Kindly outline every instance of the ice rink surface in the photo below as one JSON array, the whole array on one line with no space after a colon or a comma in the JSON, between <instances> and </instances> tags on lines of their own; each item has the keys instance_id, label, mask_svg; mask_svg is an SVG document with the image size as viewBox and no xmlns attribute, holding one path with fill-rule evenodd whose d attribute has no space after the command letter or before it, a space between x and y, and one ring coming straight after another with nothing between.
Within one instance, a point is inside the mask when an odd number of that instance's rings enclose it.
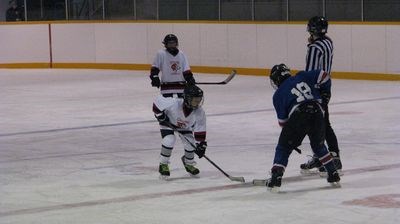
<instances>
[{"instance_id":1,"label":"ice rink surface","mask_svg":"<svg viewBox=\"0 0 400 224\"><path fill-rule=\"evenodd\" d=\"M201 86L205 92L204 108L207 114L208 156L230 175L245 177L247 183L232 182L205 160L198 160L198 167L201 171L199 178L192 178L186 173L180 160L183 150L182 145L178 140L172 155L170 181L158 180L158 168L161 137L151 109L153 100L158 93L157 89L151 87L148 72L96 70L15 70L1 69L0 77L0 223L61 224L77 223L82 224L171 224L255 224L262 223L285 224L293 223L300 224L321 223L400 224L400 82L379 81L333 80L333 95L330 106L331 121L338 137L344 169L340 188L330 188L325 179L318 176L302 176L299 172L299 164L308 160L307 154L311 154L307 138L300 147L303 151L302 155L295 153L291 155L280 194L271 193L264 187L250 185L253 179L266 178L271 167L275 148L280 131L271 100L273 90L267 77L237 75L229 84L222 86ZM211 74L196 74L195 79L203 81L222 81L227 76Z\"/></svg>"}]
</instances>

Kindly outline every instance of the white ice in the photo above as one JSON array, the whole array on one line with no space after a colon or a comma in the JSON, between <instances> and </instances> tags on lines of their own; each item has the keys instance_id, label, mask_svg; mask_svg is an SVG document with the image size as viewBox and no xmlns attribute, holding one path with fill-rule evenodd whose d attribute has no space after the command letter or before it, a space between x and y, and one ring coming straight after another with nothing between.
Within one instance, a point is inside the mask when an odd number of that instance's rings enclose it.
<instances>
[{"instance_id":1,"label":"white ice","mask_svg":"<svg viewBox=\"0 0 400 224\"><path fill-rule=\"evenodd\" d=\"M246 184L230 181L208 162L203 159L198 160L198 167L201 171L199 178L191 178L184 170L180 160L183 151L182 144L178 142L173 152L171 162L171 181L158 180L158 167L161 139L158 126L152 114L152 102L158 91L150 86L147 71L74 70L51 69L17 70L1 69L0 77L0 223L61 224L65 223L96 224L144 223L157 224L204 224L271 223L276 224L345 223L400 224L400 83L385 81L333 80L333 95L330 108L332 124L338 137L344 169L340 188L330 188L325 179L317 176L300 176L298 166L308 159L307 154L311 154L307 138L300 147L304 154L293 153L290 158L281 189L281 193L275 194L260 186L251 186L250 182L254 179L266 178L271 167L275 148L280 131L271 101L273 92L267 77L238 75L229 84L222 86L201 86L205 92L204 107L208 116L208 144L207 155L230 175L246 177ZM212 74L196 74L196 79L203 81L221 81L227 76Z\"/></svg>"}]
</instances>

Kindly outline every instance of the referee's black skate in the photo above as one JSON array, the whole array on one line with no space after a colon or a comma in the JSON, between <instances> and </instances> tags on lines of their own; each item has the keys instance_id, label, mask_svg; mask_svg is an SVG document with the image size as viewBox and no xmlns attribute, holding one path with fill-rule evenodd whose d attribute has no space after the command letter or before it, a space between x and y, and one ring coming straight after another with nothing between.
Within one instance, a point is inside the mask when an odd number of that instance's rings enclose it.
<instances>
[{"instance_id":1,"label":"referee's black skate","mask_svg":"<svg viewBox=\"0 0 400 224\"><path fill-rule=\"evenodd\" d=\"M333 161L336 169L337 169L339 173L339 175L342 170L342 165L340 157L335 153L331 152L331 154L333 157Z\"/></svg>"},{"instance_id":2,"label":"referee's black skate","mask_svg":"<svg viewBox=\"0 0 400 224\"><path fill-rule=\"evenodd\" d=\"M200 171L194 166L196 164L190 164L186 163L185 158L185 156L182 156L181 159L182 161L186 171L192 175L196 175L199 174Z\"/></svg>"},{"instance_id":3,"label":"referee's black skate","mask_svg":"<svg viewBox=\"0 0 400 224\"><path fill-rule=\"evenodd\" d=\"M340 186L340 177L338 172L336 171L335 171L331 173L328 173L327 182L331 184L333 186L341 187Z\"/></svg>"},{"instance_id":4,"label":"referee's black skate","mask_svg":"<svg viewBox=\"0 0 400 224\"><path fill-rule=\"evenodd\" d=\"M341 176L343 175L342 170L342 165L340 157L334 152L331 152L331 154L333 158L333 162L336 169L340 177ZM321 177L327 177L328 175L326 170L324 166L320 166L322 167L319 167L319 173Z\"/></svg>"},{"instance_id":5,"label":"referee's black skate","mask_svg":"<svg viewBox=\"0 0 400 224\"><path fill-rule=\"evenodd\" d=\"M300 172L303 174L307 174L314 173L311 170L311 169L323 167L321 162L320 161L318 157L313 156L309 161L300 165Z\"/></svg>"}]
</instances>

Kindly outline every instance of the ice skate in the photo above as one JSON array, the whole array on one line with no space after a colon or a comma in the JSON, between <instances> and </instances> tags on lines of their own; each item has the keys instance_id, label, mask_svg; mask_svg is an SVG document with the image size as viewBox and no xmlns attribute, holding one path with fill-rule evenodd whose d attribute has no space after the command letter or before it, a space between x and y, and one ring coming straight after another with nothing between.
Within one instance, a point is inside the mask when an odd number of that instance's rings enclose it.
<instances>
[{"instance_id":1,"label":"ice skate","mask_svg":"<svg viewBox=\"0 0 400 224\"><path fill-rule=\"evenodd\" d=\"M339 175L340 176L342 176L343 175L342 170L342 164L340 158L341 157L335 156L337 154L335 154L331 152L331 153L333 157L333 161L335 168L336 168ZM324 166L320 166L322 167L319 167L319 175L322 177L327 177L328 175L328 174Z\"/></svg>"},{"instance_id":2,"label":"ice skate","mask_svg":"<svg viewBox=\"0 0 400 224\"><path fill-rule=\"evenodd\" d=\"M319 171L317 170L313 170L311 169L323 167L321 162L320 162L318 158L313 156L309 161L300 165L300 173L303 174L311 174L316 173Z\"/></svg>"},{"instance_id":3,"label":"ice skate","mask_svg":"<svg viewBox=\"0 0 400 224\"><path fill-rule=\"evenodd\" d=\"M267 189L272 192L276 193L280 191L281 184L283 173L283 172L276 171L275 173L274 170L271 174L271 178L267 179L266 182Z\"/></svg>"},{"instance_id":4,"label":"ice skate","mask_svg":"<svg viewBox=\"0 0 400 224\"><path fill-rule=\"evenodd\" d=\"M160 177L158 177L162 180L167 180L170 175L170 172L168 164L166 164L160 163L159 168Z\"/></svg>"},{"instance_id":5,"label":"ice skate","mask_svg":"<svg viewBox=\"0 0 400 224\"><path fill-rule=\"evenodd\" d=\"M340 177L338 172L336 171L333 172L328 174L327 180L331 185L332 186L337 187L341 187L340 182Z\"/></svg>"},{"instance_id":6,"label":"ice skate","mask_svg":"<svg viewBox=\"0 0 400 224\"><path fill-rule=\"evenodd\" d=\"M191 164L187 163L185 159L185 156L182 156L181 159L185 168L186 171L192 175L196 175L199 174L200 171L195 166L194 167L195 163Z\"/></svg>"}]
</instances>

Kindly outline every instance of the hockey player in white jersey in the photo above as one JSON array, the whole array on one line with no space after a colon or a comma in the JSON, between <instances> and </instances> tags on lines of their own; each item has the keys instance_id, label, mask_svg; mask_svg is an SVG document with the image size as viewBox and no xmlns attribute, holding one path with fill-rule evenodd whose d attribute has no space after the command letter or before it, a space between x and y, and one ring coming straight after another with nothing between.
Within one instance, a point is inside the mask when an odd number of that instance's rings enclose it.
<instances>
[{"instance_id":1,"label":"hockey player in white jersey","mask_svg":"<svg viewBox=\"0 0 400 224\"><path fill-rule=\"evenodd\" d=\"M191 71L187 58L183 52L178 49L178 38L173 34L167 34L162 42L166 48L158 51L152 65L150 73L151 85L154 87L160 88L160 93L165 97L171 97L176 96L182 98L183 96L183 91L186 83L191 84L195 84L195 80ZM160 70L161 72L161 76L159 76Z\"/></svg>"},{"instance_id":2,"label":"hockey player in white jersey","mask_svg":"<svg viewBox=\"0 0 400 224\"><path fill-rule=\"evenodd\" d=\"M199 158L203 157L207 148L206 135L206 118L204 110L202 109L203 97L203 91L198 87L194 85L187 85L184 90L182 98L157 96L153 104L153 111L160 125L160 130L162 138L161 147L159 170L161 177L166 177L170 176L169 163L172 151L176 141L175 131L179 132L180 137L184 146L184 154L181 158L186 171L192 175L197 175L200 171L195 166L194 154L197 154Z\"/></svg>"}]
</instances>

